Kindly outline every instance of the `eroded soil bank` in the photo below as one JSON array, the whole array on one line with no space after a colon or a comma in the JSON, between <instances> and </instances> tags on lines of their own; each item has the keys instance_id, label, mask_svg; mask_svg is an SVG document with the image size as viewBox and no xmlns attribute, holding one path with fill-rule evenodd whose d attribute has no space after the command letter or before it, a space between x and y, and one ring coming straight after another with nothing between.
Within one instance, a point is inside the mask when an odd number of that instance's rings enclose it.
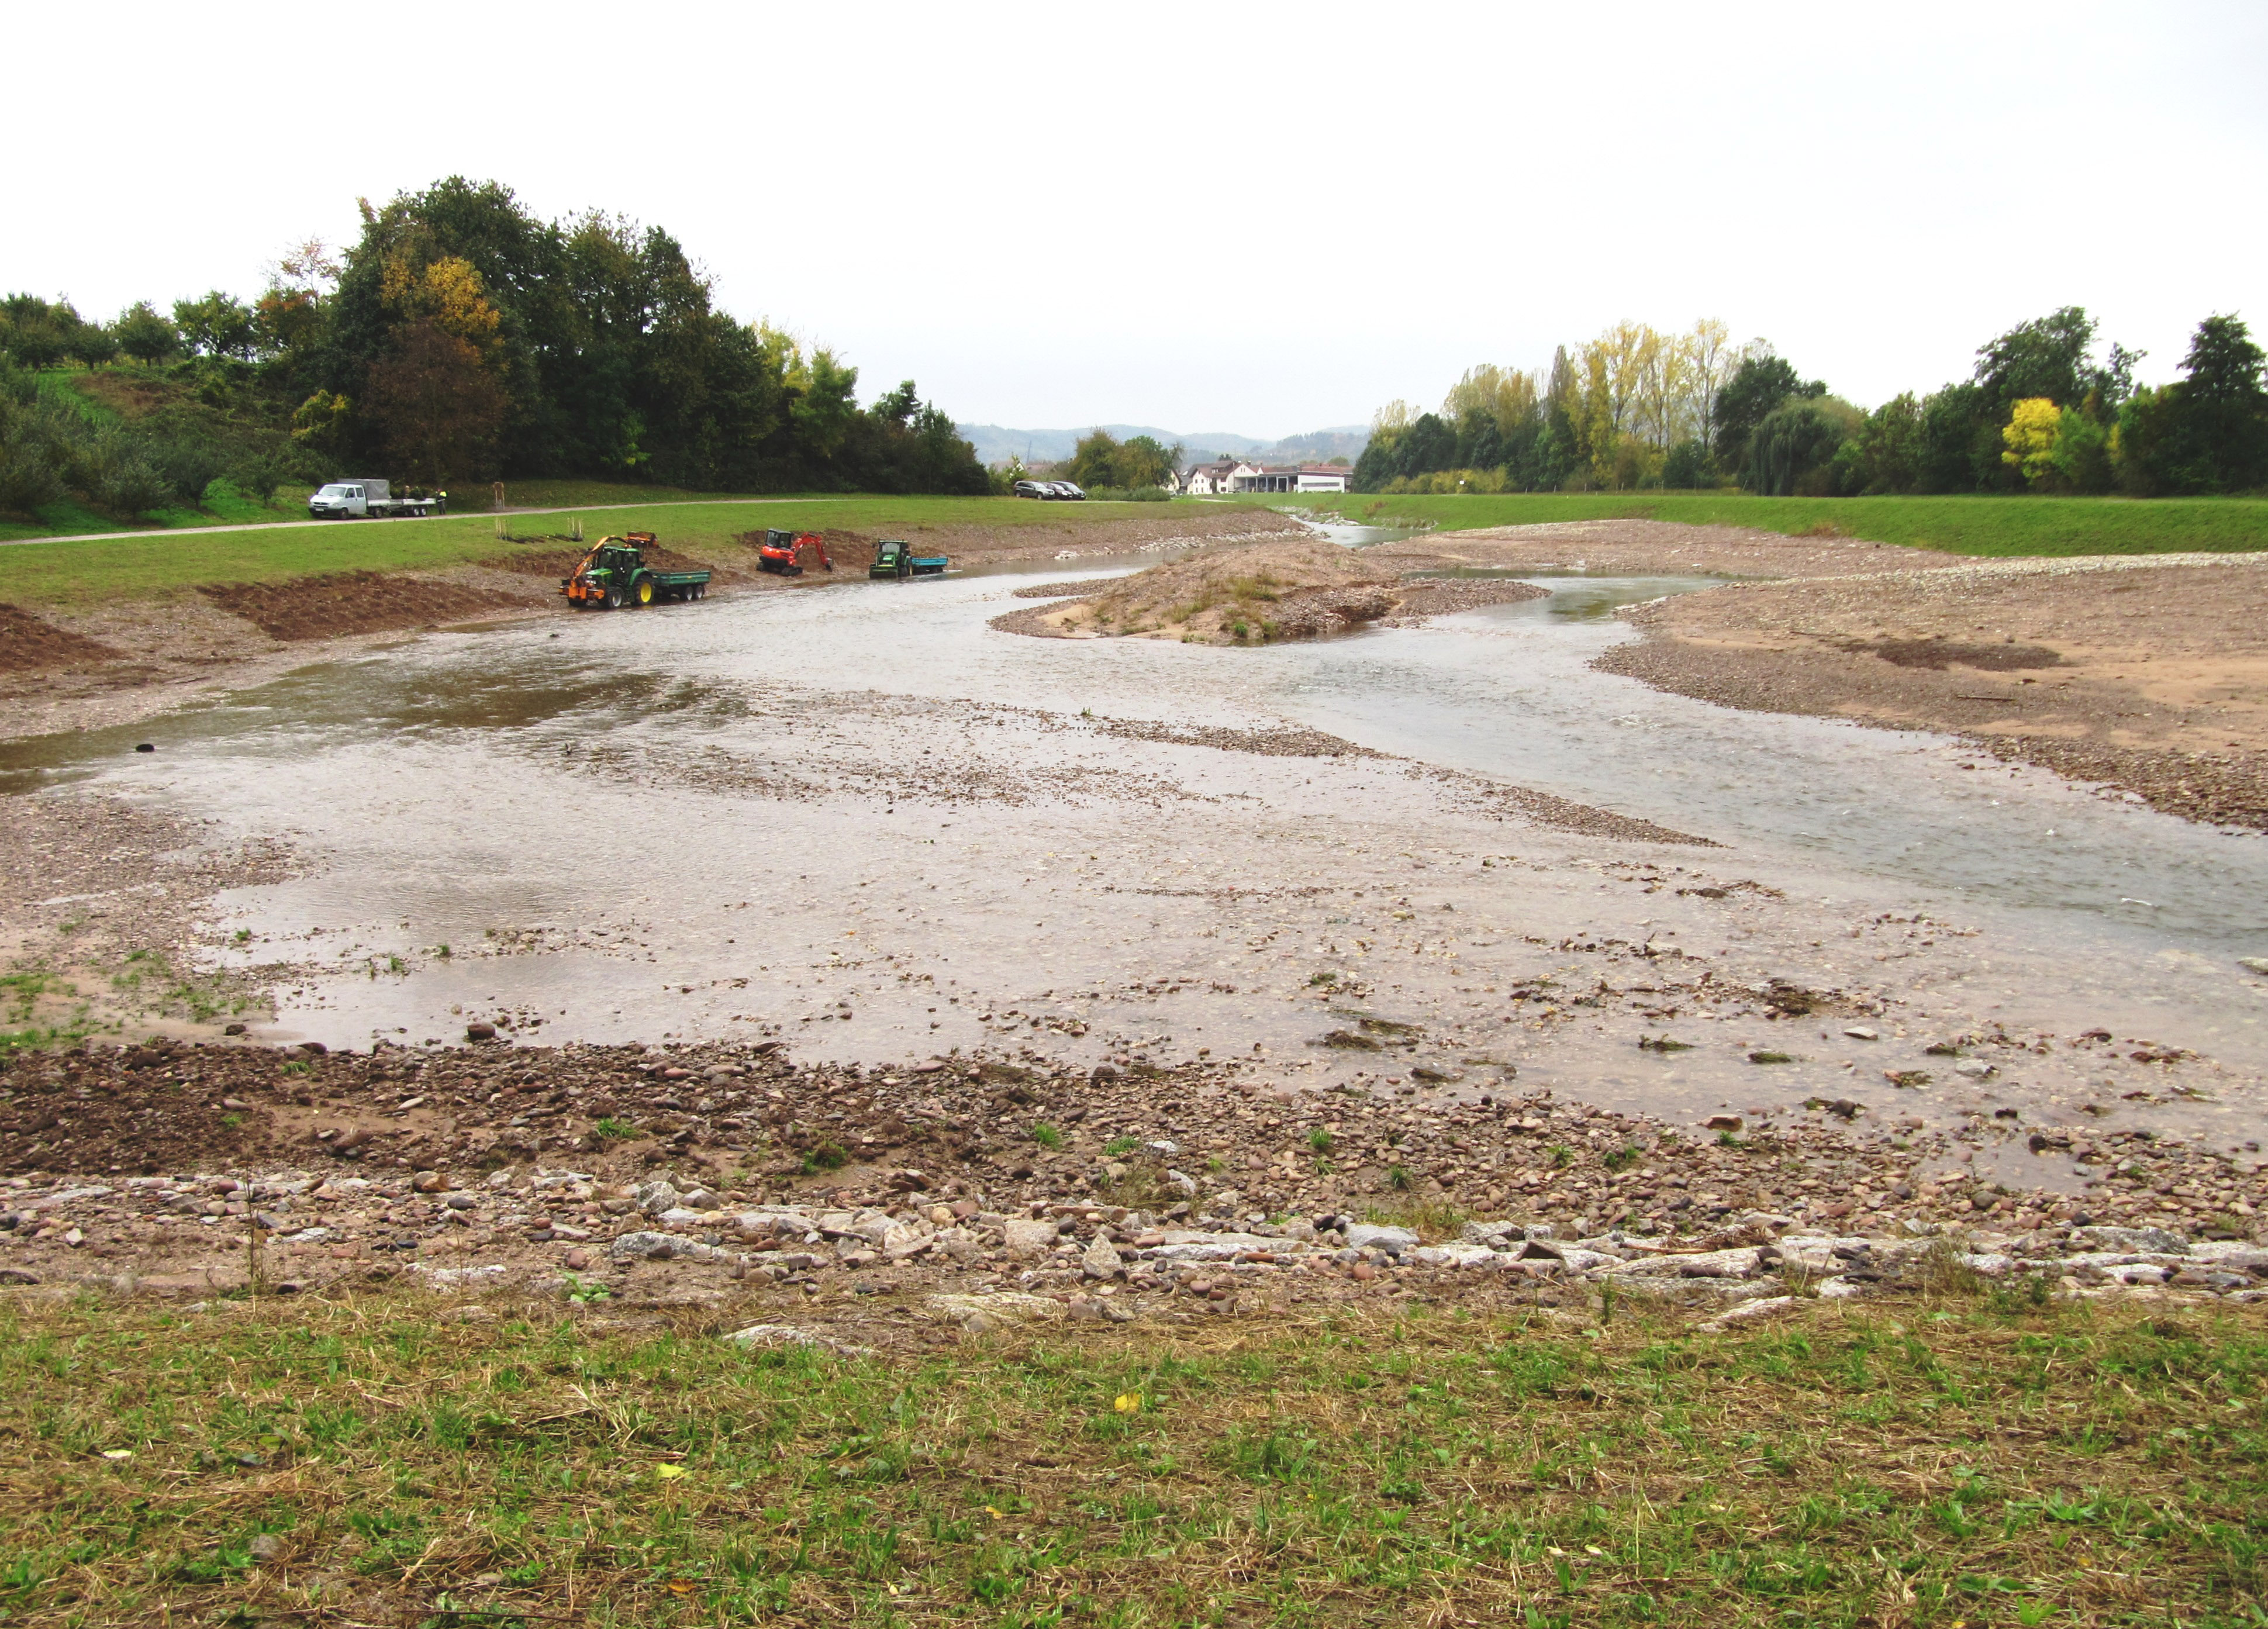
<instances>
[{"instance_id":1,"label":"eroded soil bank","mask_svg":"<svg viewBox=\"0 0 2268 1629\"><path fill-rule=\"evenodd\" d=\"M1957 733L2005 760L2024 762L2109 788L2185 819L2268 830L2268 556L2213 555L2187 557L2000 562L1866 577L1743 586L1632 608L1625 614L1648 638L1608 652L1601 667L1725 705L1851 719L1878 726Z\"/></svg>"}]
</instances>

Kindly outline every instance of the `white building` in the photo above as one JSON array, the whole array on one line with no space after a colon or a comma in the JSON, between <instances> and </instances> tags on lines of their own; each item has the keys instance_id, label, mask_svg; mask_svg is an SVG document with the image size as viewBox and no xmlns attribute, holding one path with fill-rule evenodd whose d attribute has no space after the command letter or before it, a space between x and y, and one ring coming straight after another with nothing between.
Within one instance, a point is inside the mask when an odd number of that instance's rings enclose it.
<instances>
[{"instance_id":1,"label":"white building","mask_svg":"<svg viewBox=\"0 0 2268 1629\"><path fill-rule=\"evenodd\" d=\"M1225 458L1207 464L1193 466L1179 478L1178 491L1188 496L1211 496L1233 493L1344 492L1351 490L1351 468L1343 465L1268 465Z\"/></svg>"},{"instance_id":2,"label":"white building","mask_svg":"<svg viewBox=\"0 0 2268 1629\"><path fill-rule=\"evenodd\" d=\"M1344 466L1306 464L1276 466L1239 461L1230 472L1228 490L1239 493L1343 492L1348 490L1351 470Z\"/></svg>"},{"instance_id":3,"label":"white building","mask_svg":"<svg viewBox=\"0 0 2268 1629\"><path fill-rule=\"evenodd\" d=\"M1223 459L1208 464L1194 466L1184 474L1179 484L1180 492L1190 496L1212 496L1226 493L1231 490L1229 481L1236 464L1233 460Z\"/></svg>"}]
</instances>

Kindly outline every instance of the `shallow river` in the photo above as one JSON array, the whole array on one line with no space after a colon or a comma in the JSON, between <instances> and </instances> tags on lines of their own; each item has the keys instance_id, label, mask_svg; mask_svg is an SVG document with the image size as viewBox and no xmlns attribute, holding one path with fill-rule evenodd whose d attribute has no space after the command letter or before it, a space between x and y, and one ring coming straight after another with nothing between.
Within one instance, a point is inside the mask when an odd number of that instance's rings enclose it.
<instances>
[{"instance_id":1,"label":"shallow river","mask_svg":"<svg viewBox=\"0 0 2268 1629\"><path fill-rule=\"evenodd\" d=\"M2201 1013L2231 984L2230 959L2268 946L2268 843L2201 829L1990 762L1946 739L1720 709L1587 670L1590 659L1630 631L1610 615L1616 605L1708 586L1702 579L1537 578L1552 597L1399 629L1256 652L1131 641L1042 641L988 630L1017 585L1125 571L1139 562L1080 560L932 581L843 586L433 636L319 667L151 724L0 748L0 787L19 792L74 780L141 793L246 836L286 835L318 865L295 881L231 896L226 924L249 933L248 961L287 940L364 974L306 979L284 998L285 1028L348 1043L378 1031L446 1033L451 1014L487 1002L552 1013L546 1038L654 1033L644 1009L602 988L579 949L636 944L652 979L710 983L718 957L836 933L849 903L895 898L900 932L914 935L924 877L983 878L1057 859L1046 822L964 806L940 814L912 792L948 743L928 703L951 704L965 736L969 706L1232 726L1292 719L1379 750L1520 784L1714 839L1744 864L1830 903L1884 902L1996 925L2037 965L2067 960L2073 998L2134 999L2139 969ZM455 969L426 951L495 938L497 925L582 923L564 954ZM719 1030L731 1013L817 987L767 963L747 995L675 1013L672 1034ZM873 795L767 798L764 773L792 779L812 756L867 775ZM1030 763L1083 774L1042 735L1032 738ZM2249 1065L2258 1028L2221 1037L2220 1056ZM925 944L982 957L941 919ZM735 767L714 785L677 771L711 760ZM416 963L414 977L373 977L394 954ZM1145 835L1170 855L1170 812Z\"/></svg>"}]
</instances>

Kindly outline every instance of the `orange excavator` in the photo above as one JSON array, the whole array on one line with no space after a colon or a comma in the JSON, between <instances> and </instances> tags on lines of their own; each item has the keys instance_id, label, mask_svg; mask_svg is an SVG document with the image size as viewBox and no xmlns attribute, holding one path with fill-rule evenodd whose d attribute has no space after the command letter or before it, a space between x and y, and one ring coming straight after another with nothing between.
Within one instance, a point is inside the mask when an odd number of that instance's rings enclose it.
<instances>
[{"instance_id":1,"label":"orange excavator","mask_svg":"<svg viewBox=\"0 0 2268 1629\"><path fill-rule=\"evenodd\" d=\"M765 541L759 548L759 569L765 572L791 577L802 574L803 569L799 558L803 549L807 546L815 550L821 567L830 573L835 570L820 534L809 532L796 533L775 528L767 530Z\"/></svg>"}]
</instances>

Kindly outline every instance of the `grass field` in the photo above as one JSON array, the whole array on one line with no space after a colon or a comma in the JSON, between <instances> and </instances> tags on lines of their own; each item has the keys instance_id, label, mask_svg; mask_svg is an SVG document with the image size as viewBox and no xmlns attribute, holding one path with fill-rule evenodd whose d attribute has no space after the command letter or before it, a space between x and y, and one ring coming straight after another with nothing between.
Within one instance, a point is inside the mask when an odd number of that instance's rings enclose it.
<instances>
[{"instance_id":1,"label":"grass field","mask_svg":"<svg viewBox=\"0 0 2268 1629\"><path fill-rule=\"evenodd\" d=\"M2128 499L2017 496L1831 498L1770 498L1739 494L1658 492L1632 494L1525 494L1395 497L1315 495L1292 500L1314 512L1330 512L1366 524L1422 524L1451 530L1586 520L1636 518L1699 525L1723 525L1799 534L1826 529L1836 534L1976 556L2055 556L2194 551L2242 551L2268 549L2268 498Z\"/></svg>"},{"instance_id":2,"label":"grass field","mask_svg":"<svg viewBox=\"0 0 2268 1629\"><path fill-rule=\"evenodd\" d=\"M162 530L123 539L13 545L0 551L5 599L17 603L66 605L155 595L202 583L277 581L325 572L445 566L495 556L509 547L497 542L494 517L485 514L428 521L360 521L226 532ZM797 498L705 501L664 508L667 498L650 497L641 503L576 510L588 539L636 528L653 529L668 547L696 553L757 527L843 528L866 533L917 532L923 527L1065 526L1116 519L1157 519L1175 506L1150 503L1063 505L993 498ZM502 516L517 536L565 531L570 514Z\"/></svg>"},{"instance_id":3,"label":"grass field","mask_svg":"<svg viewBox=\"0 0 2268 1629\"><path fill-rule=\"evenodd\" d=\"M2260 1625L2268 1580L2268 1329L2256 1311L2071 1306L2017 1296L1808 1309L1786 1325L1699 1338L1621 1313L1603 1328L1421 1312L1052 1335L889 1359L742 1352L689 1323L674 1332L589 1331L560 1303L452 1317L420 1292L164 1311L147 1304L17 1306L0 1325L0 1622L980 1625Z\"/></svg>"}]
</instances>

